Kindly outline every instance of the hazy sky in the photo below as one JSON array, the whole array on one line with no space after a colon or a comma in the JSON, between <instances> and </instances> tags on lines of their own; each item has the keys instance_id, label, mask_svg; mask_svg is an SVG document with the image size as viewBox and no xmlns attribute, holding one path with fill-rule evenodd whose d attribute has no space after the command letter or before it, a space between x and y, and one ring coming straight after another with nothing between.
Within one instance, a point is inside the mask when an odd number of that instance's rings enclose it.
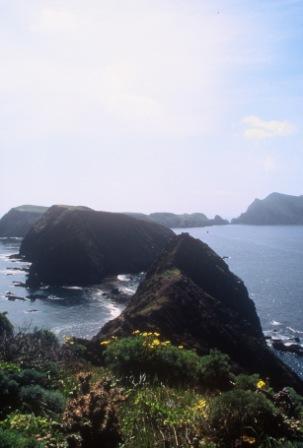
<instances>
[{"instance_id":1,"label":"hazy sky","mask_svg":"<svg viewBox=\"0 0 303 448\"><path fill-rule=\"evenodd\" d=\"M302 195L303 140L303 0L109 0L0 0L0 215L10 207L26 203L49 205L56 203L83 204L98 209L117 211L201 211L211 216L217 213L227 217L238 215L256 197L263 197L273 191Z\"/></svg>"}]
</instances>

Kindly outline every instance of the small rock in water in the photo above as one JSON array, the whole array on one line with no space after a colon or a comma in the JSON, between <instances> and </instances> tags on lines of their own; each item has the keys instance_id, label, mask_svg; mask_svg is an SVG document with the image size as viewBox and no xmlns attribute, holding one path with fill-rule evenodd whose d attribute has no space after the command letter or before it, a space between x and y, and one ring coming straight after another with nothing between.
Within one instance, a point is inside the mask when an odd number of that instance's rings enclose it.
<instances>
[{"instance_id":1,"label":"small rock in water","mask_svg":"<svg viewBox=\"0 0 303 448\"><path fill-rule=\"evenodd\" d=\"M26 284L24 282L14 281L13 283L15 287L24 287L22 288L26 287Z\"/></svg>"},{"instance_id":2,"label":"small rock in water","mask_svg":"<svg viewBox=\"0 0 303 448\"><path fill-rule=\"evenodd\" d=\"M298 355L303 355L303 349L300 344L290 342L286 343L281 340L277 339L272 341L272 346L277 350L281 351L294 353Z\"/></svg>"},{"instance_id":3,"label":"small rock in water","mask_svg":"<svg viewBox=\"0 0 303 448\"><path fill-rule=\"evenodd\" d=\"M6 293L5 296L7 299L12 301L16 300L20 300L25 301L25 298L20 296L18 296L9 291L9 292Z\"/></svg>"}]
</instances>

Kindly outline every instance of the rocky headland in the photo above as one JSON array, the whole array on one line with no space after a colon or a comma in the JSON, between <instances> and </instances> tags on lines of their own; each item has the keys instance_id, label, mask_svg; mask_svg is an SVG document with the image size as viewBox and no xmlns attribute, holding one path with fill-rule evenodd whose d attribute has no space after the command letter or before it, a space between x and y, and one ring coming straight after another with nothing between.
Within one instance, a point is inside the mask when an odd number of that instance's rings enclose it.
<instances>
[{"instance_id":1,"label":"rocky headland","mask_svg":"<svg viewBox=\"0 0 303 448\"><path fill-rule=\"evenodd\" d=\"M233 224L269 225L303 225L303 196L294 196L278 193L272 193L262 200L256 198L246 211L238 217L232 220Z\"/></svg>"},{"instance_id":2,"label":"rocky headland","mask_svg":"<svg viewBox=\"0 0 303 448\"><path fill-rule=\"evenodd\" d=\"M24 237L29 230L32 225L38 220L47 209L46 207L30 205L24 205L17 207L13 208L3 216L0 220L0 237Z\"/></svg>"},{"instance_id":3,"label":"rocky headland","mask_svg":"<svg viewBox=\"0 0 303 448\"><path fill-rule=\"evenodd\" d=\"M152 222L147 222L130 217L124 214L103 212L98 212L88 208L56 205L51 207L31 228L22 242L19 254L26 260L32 263L28 278L28 285L48 284L53 285L85 285L99 283L105 276L126 273L136 273L147 270L163 248L174 235L171 230Z\"/></svg>"}]
</instances>

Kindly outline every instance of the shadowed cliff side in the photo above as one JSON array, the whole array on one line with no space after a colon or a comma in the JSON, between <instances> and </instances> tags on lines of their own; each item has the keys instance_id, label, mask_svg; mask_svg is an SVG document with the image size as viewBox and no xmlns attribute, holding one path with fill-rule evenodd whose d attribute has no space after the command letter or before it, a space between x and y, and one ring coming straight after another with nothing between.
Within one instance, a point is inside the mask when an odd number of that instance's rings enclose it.
<instances>
[{"instance_id":1,"label":"shadowed cliff side","mask_svg":"<svg viewBox=\"0 0 303 448\"><path fill-rule=\"evenodd\" d=\"M250 372L259 372L266 377L270 377L275 386L291 385L299 392L303 393L303 385L297 376L275 356L266 344L255 308L242 281L230 272L228 267L221 258L212 251L208 246L186 234L182 234L171 242L147 274L145 279L122 314L117 318L107 323L96 337L97 340L104 337L129 335L133 330L160 331L162 335L177 344L196 349L202 355L214 347L226 353L242 368Z\"/></svg>"},{"instance_id":2,"label":"shadowed cliff side","mask_svg":"<svg viewBox=\"0 0 303 448\"><path fill-rule=\"evenodd\" d=\"M28 280L28 284L78 284L82 285L100 282L104 276L122 273L134 273L147 270L163 248L174 235L172 231L160 225L135 219L125 215L116 213L100 212L84 207L53 206L35 223L22 242L20 253L24 258L32 263Z\"/></svg>"},{"instance_id":3,"label":"shadowed cliff side","mask_svg":"<svg viewBox=\"0 0 303 448\"><path fill-rule=\"evenodd\" d=\"M0 237L23 237L29 230L32 225L46 212L47 208L45 207L29 205L24 205L17 207L13 208L0 219Z\"/></svg>"}]
</instances>

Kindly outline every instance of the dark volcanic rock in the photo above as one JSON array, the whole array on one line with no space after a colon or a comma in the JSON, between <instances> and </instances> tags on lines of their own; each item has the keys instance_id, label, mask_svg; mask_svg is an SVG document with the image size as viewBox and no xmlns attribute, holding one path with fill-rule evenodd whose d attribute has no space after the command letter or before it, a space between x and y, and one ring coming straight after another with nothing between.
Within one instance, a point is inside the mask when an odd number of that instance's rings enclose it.
<instances>
[{"instance_id":1,"label":"dark volcanic rock","mask_svg":"<svg viewBox=\"0 0 303 448\"><path fill-rule=\"evenodd\" d=\"M70 284L86 285L100 282L104 276L122 273L135 273L147 270L163 248L174 235L172 231L155 223L141 221L123 214L103 212L98 212L85 207L53 206L33 226L22 242L20 253L24 258L32 263L27 284L33 285L42 283L55 285Z\"/></svg>"},{"instance_id":2,"label":"dark volcanic rock","mask_svg":"<svg viewBox=\"0 0 303 448\"><path fill-rule=\"evenodd\" d=\"M162 335L175 343L196 349L200 354L207 353L212 347L230 355L233 361L249 372L258 372L266 377L270 377L275 386L293 385L302 394L303 385L296 375L282 363L266 345L254 304L250 299L242 281L230 272L224 261L202 242L194 239L185 233L173 240L148 272L146 277L122 314L117 318L107 323L96 337L96 341L103 337L128 335L135 329L151 331L158 330Z\"/></svg>"},{"instance_id":3,"label":"dark volcanic rock","mask_svg":"<svg viewBox=\"0 0 303 448\"><path fill-rule=\"evenodd\" d=\"M29 205L24 205L19 207L13 208L6 214L1 218L0 223L0 237L23 237L27 233L30 228L41 216L47 209L46 207L35 206Z\"/></svg>"},{"instance_id":4,"label":"dark volcanic rock","mask_svg":"<svg viewBox=\"0 0 303 448\"><path fill-rule=\"evenodd\" d=\"M240 215L240 217L233 219L231 223L238 224L267 225L303 225L303 196L294 196L277 193L272 193L263 200L257 199L249 206L246 212Z\"/></svg>"}]
</instances>

